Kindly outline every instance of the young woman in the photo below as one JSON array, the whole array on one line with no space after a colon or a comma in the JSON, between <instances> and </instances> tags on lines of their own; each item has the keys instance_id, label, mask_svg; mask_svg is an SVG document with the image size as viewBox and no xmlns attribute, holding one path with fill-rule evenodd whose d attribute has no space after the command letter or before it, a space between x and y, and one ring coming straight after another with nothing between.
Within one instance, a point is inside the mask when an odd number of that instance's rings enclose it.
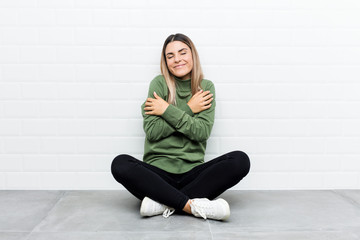
<instances>
[{"instance_id":1,"label":"young woman","mask_svg":"<svg viewBox=\"0 0 360 240\"><path fill-rule=\"evenodd\" d=\"M142 105L143 125L146 135L143 162L131 156L123 154L118 156L113 160L111 168L114 178L136 197L141 200L140 215L145 216L153 216L162 214L166 217L170 216L175 210L184 212L206 219L226 220L230 215L229 204L222 198L214 199L228 189L235 185L249 173L250 163L248 156L244 152L236 151L225 154L210 161L204 162L204 155L206 147L206 142L209 137L214 122L215 104L215 88L211 81L204 79L197 51L192 41L182 33L168 36L164 43L161 56L161 70L162 74L154 78L150 84L147 101Z\"/></svg>"}]
</instances>

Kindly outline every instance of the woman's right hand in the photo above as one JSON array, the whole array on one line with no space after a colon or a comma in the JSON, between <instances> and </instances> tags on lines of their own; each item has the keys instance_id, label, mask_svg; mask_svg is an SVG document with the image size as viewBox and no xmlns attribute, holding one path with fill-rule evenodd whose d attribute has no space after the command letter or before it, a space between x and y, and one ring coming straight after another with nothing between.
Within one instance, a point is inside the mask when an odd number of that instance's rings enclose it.
<instances>
[{"instance_id":1,"label":"woman's right hand","mask_svg":"<svg viewBox=\"0 0 360 240\"><path fill-rule=\"evenodd\" d=\"M187 104L189 104L188 105L194 114L205 110L210 108L211 107L211 103L213 99L212 96L214 95L209 92L211 91L206 91L200 90L194 95L192 97Z\"/></svg>"}]
</instances>

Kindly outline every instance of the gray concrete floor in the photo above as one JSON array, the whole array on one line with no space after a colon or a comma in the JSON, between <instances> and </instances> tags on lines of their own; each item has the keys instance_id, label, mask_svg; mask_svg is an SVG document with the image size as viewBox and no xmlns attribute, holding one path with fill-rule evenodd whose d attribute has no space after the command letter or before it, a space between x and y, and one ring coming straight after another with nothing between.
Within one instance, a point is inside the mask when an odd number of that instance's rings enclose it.
<instances>
[{"instance_id":1,"label":"gray concrete floor","mask_svg":"<svg viewBox=\"0 0 360 240\"><path fill-rule=\"evenodd\" d=\"M0 191L0 240L72 240L145 239L266 239L277 240L312 239L317 240L328 239L345 240L360 239L360 190L341 190L337 191L326 190L322 191L229 191L222 195L229 203L231 207L231 218L225 222L201 219L186 215L173 215L166 219L161 216L142 218L139 214L140 202L126 191Z\"/></svg>"}]
</instances>

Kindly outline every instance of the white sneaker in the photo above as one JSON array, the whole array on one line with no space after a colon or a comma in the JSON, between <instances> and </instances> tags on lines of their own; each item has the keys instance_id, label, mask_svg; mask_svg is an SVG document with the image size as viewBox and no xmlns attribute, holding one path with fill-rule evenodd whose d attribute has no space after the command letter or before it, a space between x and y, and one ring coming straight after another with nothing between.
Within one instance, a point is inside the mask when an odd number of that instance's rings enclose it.
<instances>
[{"instance_id":1,"label":"white sneaker","mask_svg":"<svg viewBox=\"0 0 360 240\"><path fill-rule=\"evenodd\" d=\"M145 197L142 202L141 204L140 211L140 215L149 217L152 216L160 215L162 214L164 218L167 218L175 212L175 209L168 207L153 200L147 197Z\"/></svg>"},{"instance_id":2,"label":"white sneaker","mask_svg":"<svg viewBox=\"0 0 360 240\"><path fill-rule=\"evenodd\" d=\"M229 205L225 200L221 198L211 201L209 199L205 198L197 198L190 201L190 205L192 214L197 217L202 217L205 219L225 220L229 218L230 214L230 209Z\"/></svg>"}]
</instances>

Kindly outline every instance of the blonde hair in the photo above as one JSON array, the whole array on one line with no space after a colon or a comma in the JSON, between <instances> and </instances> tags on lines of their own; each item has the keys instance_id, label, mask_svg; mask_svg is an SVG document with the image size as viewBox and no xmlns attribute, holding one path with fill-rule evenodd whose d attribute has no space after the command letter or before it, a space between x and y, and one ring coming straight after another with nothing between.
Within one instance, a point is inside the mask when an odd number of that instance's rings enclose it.
<instances>
[{"instance_id":1,"label":"blonde hair","mask_svg":"<svg viewBox=\"0 0 360 240\"><path fill-rule=\"evenodd\" d=\"M162 50L160 66L162 75L164 76L168 89L168 100L167 100L169 104L176 104L176 81L173 74L169 70L167 66L166 58L165 53L166 48L169 43L175 41L180 41L186 44L190 48L192 55L193 64L193 68L191 72L191 91L193 95L201 89L201 82L203 78L203 74L198 53L193 43L190 38L183 34L177 33L178 34L173 34L168 37L165 41Z\"/></svg>"}]
</instances>

